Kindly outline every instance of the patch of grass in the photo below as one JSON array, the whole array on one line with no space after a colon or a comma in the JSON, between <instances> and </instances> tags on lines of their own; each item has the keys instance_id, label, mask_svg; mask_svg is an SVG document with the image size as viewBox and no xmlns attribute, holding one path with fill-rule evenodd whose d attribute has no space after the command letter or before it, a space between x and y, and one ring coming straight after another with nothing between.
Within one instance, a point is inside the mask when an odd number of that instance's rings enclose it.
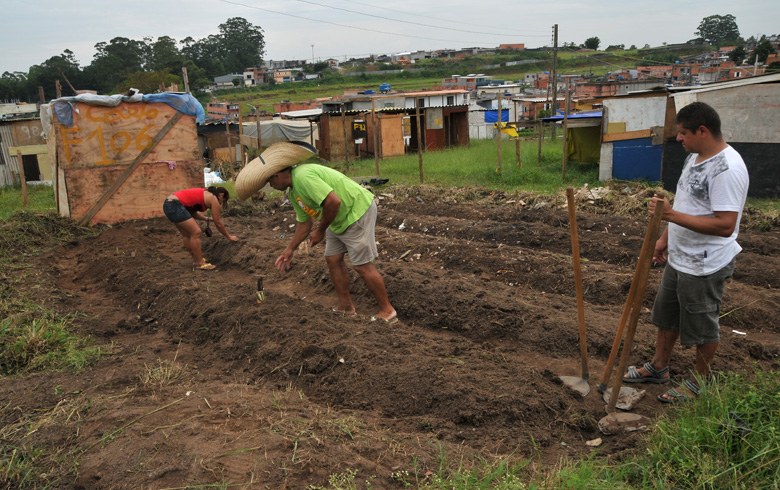
<instances>
[{"instance_id":1,"label":"patch of grass","mask_svg":"<svg viewBox=\"0 0 780 490\"><path fill-rule=\"evenodd\" d=\"M615 465L595 459L573 463L565 462L558 471L551 474L544 486L550 488L620 488L664 489L670 488L735 489L777 488L780 481L780 430L776 424L780 414L780 378L773 372L758 371L750 377L734 373L722 374L708 384L694 402L682 404L671 409L667 417L662 419L648 436L646 451Z\"/></svg>"},{"instance_id":2,"label":"patch of grass","mask_svg":"<svg viewBox=\"0 0 780 490\"><path fill-rule=\"evenodd\" d=\"M31 451L16 447L8 447L4 444L0 446L0 488L16 489L35 488L40 481L36 469L36 461L39 456L39 451Z\"/></svg>"},{"instance_id":3,"label":"patch of grass","mask_svg":"<svg viewBox=\"0 0 780 490\"><path fill-rule=\"evenodd\" d=\"M36 185L32 186L27 186L28 192L28 206L24 209L21 186L0 188L0 220L5 220L18 211L26 210L33 212L39 212L56 211L53 189L51 186L43 185Z\"/></svg>"},{"instance_id":4,"label":"patch of grass","mask_svg":"<svg viewBox=\"0 0 780 490\"><path fill-rule=\"evenodd\" d=\"M547 194L555 193L562 187L567 185L580 186L586 183L593 186L598 186L598 164L567 163L565 179L562 170L562 141L545 140L542 153L542 160L538 163L538 148L535 140L522 141L520 151L521 165L516 164L515 142L503 139L500 169L498 163L498 152L495 140L474 140L469 147L457 147L444 150L423 153L423 181L427 184L449 187L482 186L490 189L507 190L522 190ZM380 177L389 179L392 184L415 185L420 183L419 159L415 153L403 156L389 157L380 162ZM352 177L376 176L375 160L365 159L352 162L340 169Z\"/></svg>"},{"instance_id":5,"label":"patch of grass","mask_svg":"<svg viewBox=\"0 0 780 490\"><path fill-rule=\"evenodd\" d=\"M0 321L0 374L7 375L50 369L68 369L81 370L101 356L101 348L87 345L87 341L72 334L72 317L59 315L37 304L11 301L3 301L0 305L0 310L7 316Z\"/></svg>"}]
</instances>

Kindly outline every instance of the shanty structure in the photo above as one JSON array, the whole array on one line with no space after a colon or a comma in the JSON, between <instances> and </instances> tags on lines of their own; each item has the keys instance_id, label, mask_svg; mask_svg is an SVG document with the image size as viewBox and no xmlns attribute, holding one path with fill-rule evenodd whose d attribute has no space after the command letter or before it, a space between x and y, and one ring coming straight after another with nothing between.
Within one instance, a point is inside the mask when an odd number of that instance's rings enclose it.
<instances>
[{"instance_id":1,"label":"shanty structure","mask_svg":"<svg viewBox=\"0 0 780 490\"><path fill-rule=\"evenodd\" d=\"M190 94L161 94L126 96L80 96L56 99L41 108L41 120L48 138L48 150L53 162L54 187L57 209L60 215L70 217L83 224L110 223L162 216L162 202L167 195L176 190L204 186L203 163L197 142L196 118L202 119L205 111Z\"/></svg>"},{"instance_id":2,"label":"shanty structure","mask_svg":"<svg viewBox=\"0 0 780 490\"><path fill-rule=\"evenodd\" d=\"M777 170L780 151L780 73L710 84L671 94L664 133L665 141L661 179L666 189L674 191L681 172L685 153L681 145L675 139L674 115L684 106L697 101L707 103L717 111L721 119L723 136L726 142L739 152L744 160L750 176L749 197L776 198L780 195L780 174Z\"/></svg>"},{"instance_id":3,"label":"shanty structure","mask_svg":"<svg viewBox=\"0 0 780 490\"><path fill-rule=\"evenodd\" d=\"M319 141L317 145L321 157L327 160L344 160L378 154L379 158L401 155L408 151L416 151L420 144L426 150L440 149L455 146L467 145L469 141L469 129L468 116L469 94L467 90L440 90L436 91L402 92L379 94L357 94L324 102L319 120ZM420 130L418 139L418 113Z\"/></svg>"},{"instance_id":4,"label":"shanty structure","mask_svg":"<svg viewBox=\"0 0 780 490\"><path fill-rule=\"evenodd\" d=\"M21 183L22 174L27 183L37 182L50 183L52 179L52 174L46 142L43 136L42 128L36 104L13 103L11 104L0 104L0 187L12 186Z\"/></svg>"}]
</instances>

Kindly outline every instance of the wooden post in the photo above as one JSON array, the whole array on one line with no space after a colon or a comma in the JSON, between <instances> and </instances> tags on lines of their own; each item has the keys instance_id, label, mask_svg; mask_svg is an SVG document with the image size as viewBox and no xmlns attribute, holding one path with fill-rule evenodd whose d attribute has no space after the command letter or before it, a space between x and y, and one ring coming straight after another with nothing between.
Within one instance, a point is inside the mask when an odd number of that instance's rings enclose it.
<instances>
[{"instance_id":1,"label":"wooden post","mask_svg":"<svg viewBox=\"0 0 780 490\"><path fill-rule=\"evenodd\" d=\"M62 95L61 88L61 84L59 80L57 80L59 79L55 80L55 92L56 98L60 98Z\"/></svg>"},{"instance_id":2,"label":"wooden post","mask_svg":"<svg viewBox=\"0 0 780 490\"><path fill-rule=\"evenodd\" d=\"M316 146L315 145L313 134L313 123L312 119L309 119L310 127L310 143L312 146Z\"/></svg>"},{"instance_id":3,"label":"wooden post","mask_svg":"<svg viewBox=\"0 0 780 490\"><path fill-rule=\"evenodd\" d=\"M423 160L423 149L421 121L421 116L420 110L419 101L418 99L416 106L417 137L418 157L419 173L420 183L424 183Z\"/></svg>"},{"instance_id":4,"label":"wooden post","mask_svg":"<svg viewBox=\"0 0 780 490\"><path fill-rule=\"evenodd\" d=\"M501 126L500 119L497 123L496 132L497 155L496 172L499 176L502 172L501 151L501 129L500 124Z\"/></svg>"},{"instance_id":5,"label":"wooden post","mask_svg":"<svg viewBox=\"0 0 780 490\"><path fill-rule=\"evenodd\" d=\"M347 130L346 119L346 112L345 107L342 103L341 108L341 112L342 126L344 137L344 144L345 160L348 165L350 161L349 156L349 150L348 143L349 139Z\"/></svg>"},{"instance_id":6,"label":"wooden post","mask_svg":"<svg viewBox=\"0 0 780 490\"><path fill-rule=\"evenodd\" d=\"M184 85L184 90L186 93L190 93L190 91L188 79L188 75L186 66L182 66L182 73Z\"/></svg>"},{"instance_id":7,"label":"wooden post","mask_svg":"<svg viewBox=\"0 0 780 490\"><path fill-rule=\"evenodd\" d=\"M376 98L372 97L372 119L373 145L375 161L375 165L376 173L377 177L380 177L380 163L378 143L378 121L375 108L375 99Z\"/></svg>"},{"instance_id":8,"label":"wooden post","mask_svg":"<svg viewBox=\"0 0 780 490\"><path fill-rule=\"evenodd\" d=\"M26 177L25 173L24 168L23 158L21 150L17 150L17 162L21 185L22 196L23 200L23 208L27 208L29 199L28 196L28 192L26 182Z\"/></svg>"},{"instance_id":9,"label":"wooden post","mask_svg":"<svg viewBox=\"0 0 780 490\"><path fill-rule=\"evenodd\" d=\"M513 100L516 128L518 131L518 135L515 141L516 159L516 164L518 168L522 168L522 163L521 158L520 149L519 118L517 112L517 101Z\"/></svg>"},{"instance_id":10,"label":"wooden post","mask_svg":"<svg viewBox=\"0 0 780 490\"><path fill-rule=\"evenodd\" d=\"M235 151L232 144L232 140L229 128L230 121L229 120L229 115L226 115L225 121L226 135L227 144L229 152L228 153L228 157L230 161L231 168L235 161Z\"/></svg>"},{"instance_id":11,"label":"wooden post","mask_svg":"<svg viewBox=\"0 0 780 490\"><path fill-rule=\"evenodd\" d=\"M243 134L243 119L240 110L239 106L238 123L238 132L239 154L239 159L242 163L242 167L245 162L245 151L243 143L241 141L241 137Z\"/></svg>"},{"instance_id":12,"label":"wooden post","mask_svg":"<svg viewBox=\"0 0 780 490\"><path fill-rule=\"evenodd\" d=\"M262 144L261 131L261 123L259 117L260 116L256 114L256 118L257 144L257 149L258 155L262 152L261 148Z\"/></svg>"},{"instance_id":13,"label":"wooden post","mask_svg":"<svg viewBox=\"0 0 780 490\"><path fill-rule=\"evenodd\" d=\"M563 129L564 131L563 140L562 170L562 177L565 181L566 175L566 168L568 157L568 117L570 97L569 88L568 83L566 86L565 104L564 111Z\"/></svg>"},{"instance_id":14,"label":"wooden post","mask_svg":"<svg viewBox=\"0 0 780 490\"><path fill-rule=\"evenodd\" d=\"M541 119L538 122L538 153L537 162L540 166L541 165L542 155L543 129L543 123Z\"/></svg>"},{"instance_id":15,"label":"wooden post","mask_svg":"<svg viewBox=\"0 0 780 490\"><path fill-rule=\"evenodd\" d=\"M38 92L39 100L41 104L45 104L46 102L45 97L44 90L42 86L38 86Z\"/></svg>"}]
</instances>

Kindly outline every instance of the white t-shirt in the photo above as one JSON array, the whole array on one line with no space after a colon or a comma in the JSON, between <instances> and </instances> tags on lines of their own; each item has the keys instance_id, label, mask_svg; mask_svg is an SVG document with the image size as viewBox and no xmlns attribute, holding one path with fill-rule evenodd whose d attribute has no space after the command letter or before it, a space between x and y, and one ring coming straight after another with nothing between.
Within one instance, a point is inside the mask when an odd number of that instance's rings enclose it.
<instances>
[{"instance_id":1,"label":"white t-shirt","mask_svg":"<svg viewBox=\"0 0 780 490\"><path fill-rule=\"evenodd\" d=\"M747 196L749 177L742 157L731 146L727 146L722 152L700 163L695 163L698 155L694 153L687 157L678 183L673 209L693 216L713 216L716 211L739 212L734 232L728 237L724 237L702 234L672 223L668 224L668 261L676 270L697 276L703 276L711 274L726 266L743 248L736 242L743 209Z\"/></svg>"}]
</instances>

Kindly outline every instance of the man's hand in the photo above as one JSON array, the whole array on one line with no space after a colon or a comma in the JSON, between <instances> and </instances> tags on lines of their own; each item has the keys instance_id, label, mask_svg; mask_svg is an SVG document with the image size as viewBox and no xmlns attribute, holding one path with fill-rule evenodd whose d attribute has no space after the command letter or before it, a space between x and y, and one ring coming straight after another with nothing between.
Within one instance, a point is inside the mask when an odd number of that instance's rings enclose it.
<instances>
[{"instance_id":1,"label":"man's hand","mask_svg":"<svg viewBox=\"0 0 780 490\"><path fill-rule=\"evenodd\" d=\"M661 197L656 195L649 201L648 206L648 211L650 216L653 216L658 205L663 207L662 215L662 219L666 220L667 216L671 209L671 205L666 197Z\"/></svg>"},{"instance_id":2,"label":"man's hand","mask_svg":"<svg viewBox=\"0 0 780 490\"><path fill-rule=\"evenodd\" d=\"M285 250L275 261L275 266L279 272L285 272L289 270L291 266L292 258L292 251Z\"/></svg>"}]
</instances>

